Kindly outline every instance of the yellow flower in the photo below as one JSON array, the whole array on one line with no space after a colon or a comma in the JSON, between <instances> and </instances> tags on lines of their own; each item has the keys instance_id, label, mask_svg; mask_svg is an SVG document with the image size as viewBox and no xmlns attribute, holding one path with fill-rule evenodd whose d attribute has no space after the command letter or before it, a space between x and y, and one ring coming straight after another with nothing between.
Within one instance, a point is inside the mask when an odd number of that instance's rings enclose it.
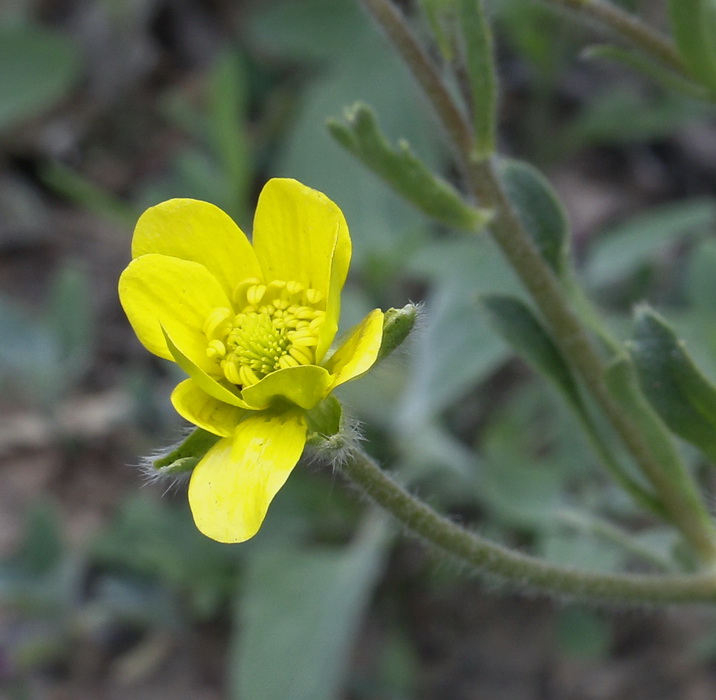
<instances>
[{"instance_id":1,"label":"yellow flower","mask_svg":"<svg viewBox=\"0 0 716 700\"><path fill-rule=\"evenodd\" d=\"M326 359L337 330L341 292L348 270L352 246L342 211L324 195L290 179L273 179L266 184L259 198L254 220L253 245L225 213L209 203L188 199L172 199L147 210L138 220L132 243L132 260L121 276L118 290L123 308L140 341L155 355L177 362L189 377L176 387L171 398L176 411L189 421L221 438L194 468L189 487L189 502L198 530L220 542L242 542L257 533L271 501L301 457L307 437L306 412L315 407L337 386L366 372L374 364L382 343L383 313L377 309L371 312Z\"/></svg>"}]
</instances>

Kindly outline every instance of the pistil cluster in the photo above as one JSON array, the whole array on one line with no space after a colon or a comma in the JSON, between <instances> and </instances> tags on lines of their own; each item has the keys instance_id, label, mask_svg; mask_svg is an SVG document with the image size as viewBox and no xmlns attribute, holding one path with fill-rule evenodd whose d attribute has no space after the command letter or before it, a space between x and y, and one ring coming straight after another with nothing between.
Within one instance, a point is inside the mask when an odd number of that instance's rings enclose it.
<instances>
[{"instance_id":1,"label":"pistil cluster","mask_svg":"<svg viewBox=\"0 0 716 700\"><path fill-rule=\"evenodd\" d=\"M252 278L238 284L233 296L234 308L220 307L214 308L205 321L204 330L207 340L207 356L216 361L216 374L241 388L253 385L272 372L285 368L316 363L315 351L318 343L318 334L325 317L325 300L320 292L295 281L274 280L267 284Z\"/></svg>"}]
</instances>

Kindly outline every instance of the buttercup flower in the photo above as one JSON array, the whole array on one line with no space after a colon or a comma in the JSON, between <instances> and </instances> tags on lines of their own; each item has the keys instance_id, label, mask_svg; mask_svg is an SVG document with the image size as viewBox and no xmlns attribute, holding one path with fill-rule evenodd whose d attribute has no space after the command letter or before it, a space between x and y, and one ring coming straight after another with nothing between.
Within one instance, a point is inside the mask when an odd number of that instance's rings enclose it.
<instances>
[{"instance_id":1,"label":"buttercup flower","mask_svg":"<svg viewBox=\"0 0 716 700\"><path fill-rule=\"evenodd\" d=\"M355 327L335 351L328 353L337 331L341 293L352 253L349 232L341 210L323 194L290 179L272 179L266 184L259 198L254 220L253 245L226 213L209 203L188 199L173 199L148 209L138 220L132 243L132 261L119 278L120 301L140 341L155 355L177 362L189 377L176 387L170 398L177 412L193 424L221 437L194 468L189 485L189 502L198 529L210 538L223 542L241 542L256 534L272 499L285 482L301 455L307 439L307 412L324 400L335 387L364 373L374 364L382 343L383 313L377 308Z\"/></svg>"}]
</instances>

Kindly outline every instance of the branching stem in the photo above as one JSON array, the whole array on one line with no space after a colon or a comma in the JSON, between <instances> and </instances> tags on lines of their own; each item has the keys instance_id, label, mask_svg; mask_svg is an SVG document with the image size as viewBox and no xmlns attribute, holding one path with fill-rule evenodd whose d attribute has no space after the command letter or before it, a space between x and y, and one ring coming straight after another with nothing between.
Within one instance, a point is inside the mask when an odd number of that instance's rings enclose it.
<instances>
[{"instance_id":1,"label":"branching stem","mask_svg":"<svg viewBox=\"0 0 716 700\"><path fill-rule=\"evenodd\" d=\"M672 479L665 473L644 437L608 391L604 381L606 367L588 332L571 306L560 282L540 254L505 193L493 160L481 158L476 151L471 126L448 90L439 71L409 28L401 14L390 0L360 0L387 34L407 64L435 111L446 131L461 164L471 191L483 207L492 210L494 217L490 230L494 239L532 297L564 355L570 362L628 450L641 470L657 490L670 519L686 538L705 566L716 565L716 531L695 485L685 471L679 488L675 488ZM578 3L574 4L595 5L592 1Z\"/></svg>"}]
</instances>

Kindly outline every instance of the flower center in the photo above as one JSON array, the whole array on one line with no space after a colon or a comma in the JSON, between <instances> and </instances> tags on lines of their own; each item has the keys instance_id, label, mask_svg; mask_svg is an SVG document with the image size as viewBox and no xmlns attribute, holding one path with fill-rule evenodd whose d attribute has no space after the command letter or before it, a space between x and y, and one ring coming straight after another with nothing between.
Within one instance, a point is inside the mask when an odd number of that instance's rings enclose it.
<instances>
[{"instance_id":1,"label":"flower center","mask_svg":"<svg viewBox=\"0 0 716 700\"><path fill-rule=\"evenodd\" d=\"M216 361L217 374L235 385L242 387L251 386L273 371L294 366L315 364L315 352L318 341L318 333L325 317L323 296L318 290L307 288L295 281L274 280L267 285L256 279L249 279L239 284L234 292L234 307L239 313L225 307L214 308L206 319L204 330L207 340L207 356Z\"/></svg>"}]
</instances>

